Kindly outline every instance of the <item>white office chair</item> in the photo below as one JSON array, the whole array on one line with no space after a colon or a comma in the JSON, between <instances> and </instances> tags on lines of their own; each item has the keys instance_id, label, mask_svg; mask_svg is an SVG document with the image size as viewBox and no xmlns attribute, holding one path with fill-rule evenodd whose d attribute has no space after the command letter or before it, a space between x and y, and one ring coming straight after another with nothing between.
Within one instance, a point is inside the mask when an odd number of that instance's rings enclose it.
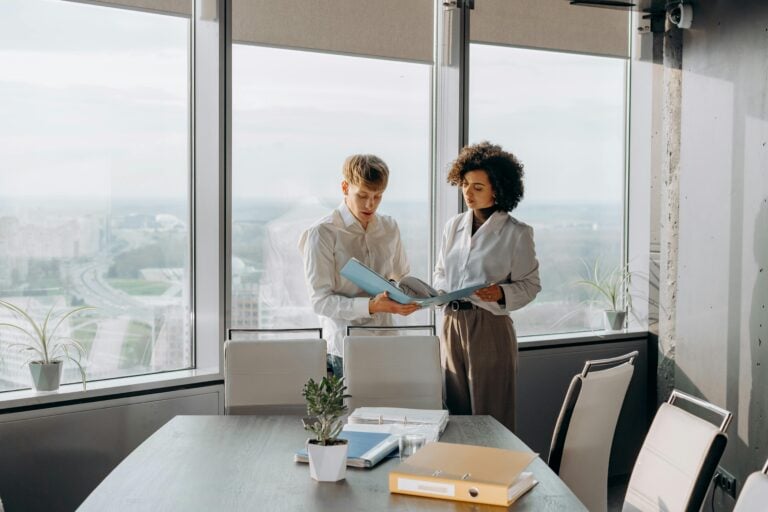
<instances>
[{"instance_id":1,"label":"white office chair","mask_svg":"<svg viewBox=\"0 0 768 512\"><path fill-rule=\"evenodd\" d=\"M225 414L306 414L306 407L302 392L303 386L310 377L318 381L326 375L326 342L322 339L230 340L225 343L224 349L225 369Z\"/></svg>"},{"instance_id":2,"label":"white office chair","mask_svg":"<svg viewBox=\"0 0 768 512\"><path fill-rule=\"evenodd\" d=\"M360 406L442 409L442 374L439 351L439 339L435 336L410 336L347 336L344 341L344 373L348 395L347 404L351 411Z\"/></svg>"},{"instance_id":3,"label":"white office chair","mask_svg":"<svg viewBox=\"0 0 768 512\"><path fill-rule=\"evenodd\" d=\"M768 506L768 460L761 471L752 473L745 482L734 508L732 512L764 512Z\"/></svg>"},{"instance_id":4,"label":"white office chair","mask_svg":"<svg viewBox=\"0 0 768 512\"><path fill-rule=\"evenodd\" d=\"M674 512L679 511L698 512L714 472L727 443L725 432L732 418L731 413L708 402L674 390L667 403L662 404L655 417L641 449L631 475L623 507L623 512L650 511L656 512L665 511ZM716 426L674 405L677 400L684 400L723 418L720 425Z\"/></svg>"},{"instance_id":5,"label":"white office chair","mask_svg":"<svg viewBox=\"0 0 768 512\"><path fill-rule=\"evenodd\" d=\"M569 387L556 424L551 443L548 464L591 512L607 512L607 482L610 454L616 425L634 369L634 361L639 352L635 351L625 355L608 359L587 361L581 374L574 376Z\"/></svg>"}]
</instances>

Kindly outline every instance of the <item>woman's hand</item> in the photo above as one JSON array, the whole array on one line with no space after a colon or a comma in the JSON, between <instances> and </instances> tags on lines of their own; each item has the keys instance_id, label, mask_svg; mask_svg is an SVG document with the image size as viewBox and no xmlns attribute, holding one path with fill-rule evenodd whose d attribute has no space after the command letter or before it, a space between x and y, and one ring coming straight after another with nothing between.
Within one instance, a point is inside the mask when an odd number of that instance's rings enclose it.
<instances>
[{"instance_id":1,"label":"woman's hand","mask_svg":"<svg viewBox=\"0 0 768 512\"><path fill-rule=\"evenodd\" d=\"M504 297L503 291L499 285L492 285L487 287L477 290L474 294L480 299L487 302L497 302Z\"/></svg>"},{"instance_id":2,"label":"woman's hand","mask_svg":"<svg viewBox=\"0 0 768 512\"><path fill-rule=\"evenodd\" d=\"M392 313L406 316L422 308L420 305L415 303L407 304L401 304L390 299L386 291L374 296L369 302L369 314L380 313Z\"/></svg>"}]
</instances>

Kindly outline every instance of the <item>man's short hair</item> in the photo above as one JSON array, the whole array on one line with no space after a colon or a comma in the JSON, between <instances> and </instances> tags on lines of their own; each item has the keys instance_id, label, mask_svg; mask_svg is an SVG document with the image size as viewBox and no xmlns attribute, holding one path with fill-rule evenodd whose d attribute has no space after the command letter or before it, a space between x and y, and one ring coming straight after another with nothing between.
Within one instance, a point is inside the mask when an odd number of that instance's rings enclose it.
<instances>
[{"instance_id":1,"label":"man's short hair","mask_svg":"<svg viewBox=\"0 0 768 512\"><path fill-rule=\"evenodd\" d=\"M358 154L350 156L345 160L343 168L343 174L344 180L353 185L359 186L363 185L372 190L382 190L387 187L389 174L389 170L385 162L380 158L374 155L366 154Z\"/></svg>"}]
</instances>

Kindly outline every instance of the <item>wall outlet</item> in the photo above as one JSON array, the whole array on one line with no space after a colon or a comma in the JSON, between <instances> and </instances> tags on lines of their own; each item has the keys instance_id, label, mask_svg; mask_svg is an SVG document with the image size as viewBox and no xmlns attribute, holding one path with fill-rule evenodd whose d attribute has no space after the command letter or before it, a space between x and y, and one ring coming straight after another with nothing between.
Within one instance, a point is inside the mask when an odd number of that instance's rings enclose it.
<instances>
[{"instance_id":1,"label":"wall outlet","mask_svg":"<svg viewBox=\"0 0 768 512\"><path fill-rule=\"evenodd\" d=\"M715 473L714 480L715 486L720 488L725 493L729 495L734 498L736 497L736 478L721 467L718 467Z\"/></svg>"}]
</instances>

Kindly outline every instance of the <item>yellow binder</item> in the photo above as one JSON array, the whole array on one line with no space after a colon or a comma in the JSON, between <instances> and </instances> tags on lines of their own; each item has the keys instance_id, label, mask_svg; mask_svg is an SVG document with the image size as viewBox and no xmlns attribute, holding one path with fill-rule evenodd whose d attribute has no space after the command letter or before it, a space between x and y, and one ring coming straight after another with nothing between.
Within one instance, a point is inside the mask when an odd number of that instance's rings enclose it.
<instances>
[{"instance_id":1,"label":"yellow binder","mask_svg":"<svg viewBox=\"0 0 768 512\"><path fill-rule=\"evenodd\" d=\"M532 474L522 472L537 455L533 453L519 452L495 448L439 442L434 442L426 445L413 455L392 470L389 475L389 492L444 499L495 505L508 506L537 483Z\"/></svg>"}]
</instances>

